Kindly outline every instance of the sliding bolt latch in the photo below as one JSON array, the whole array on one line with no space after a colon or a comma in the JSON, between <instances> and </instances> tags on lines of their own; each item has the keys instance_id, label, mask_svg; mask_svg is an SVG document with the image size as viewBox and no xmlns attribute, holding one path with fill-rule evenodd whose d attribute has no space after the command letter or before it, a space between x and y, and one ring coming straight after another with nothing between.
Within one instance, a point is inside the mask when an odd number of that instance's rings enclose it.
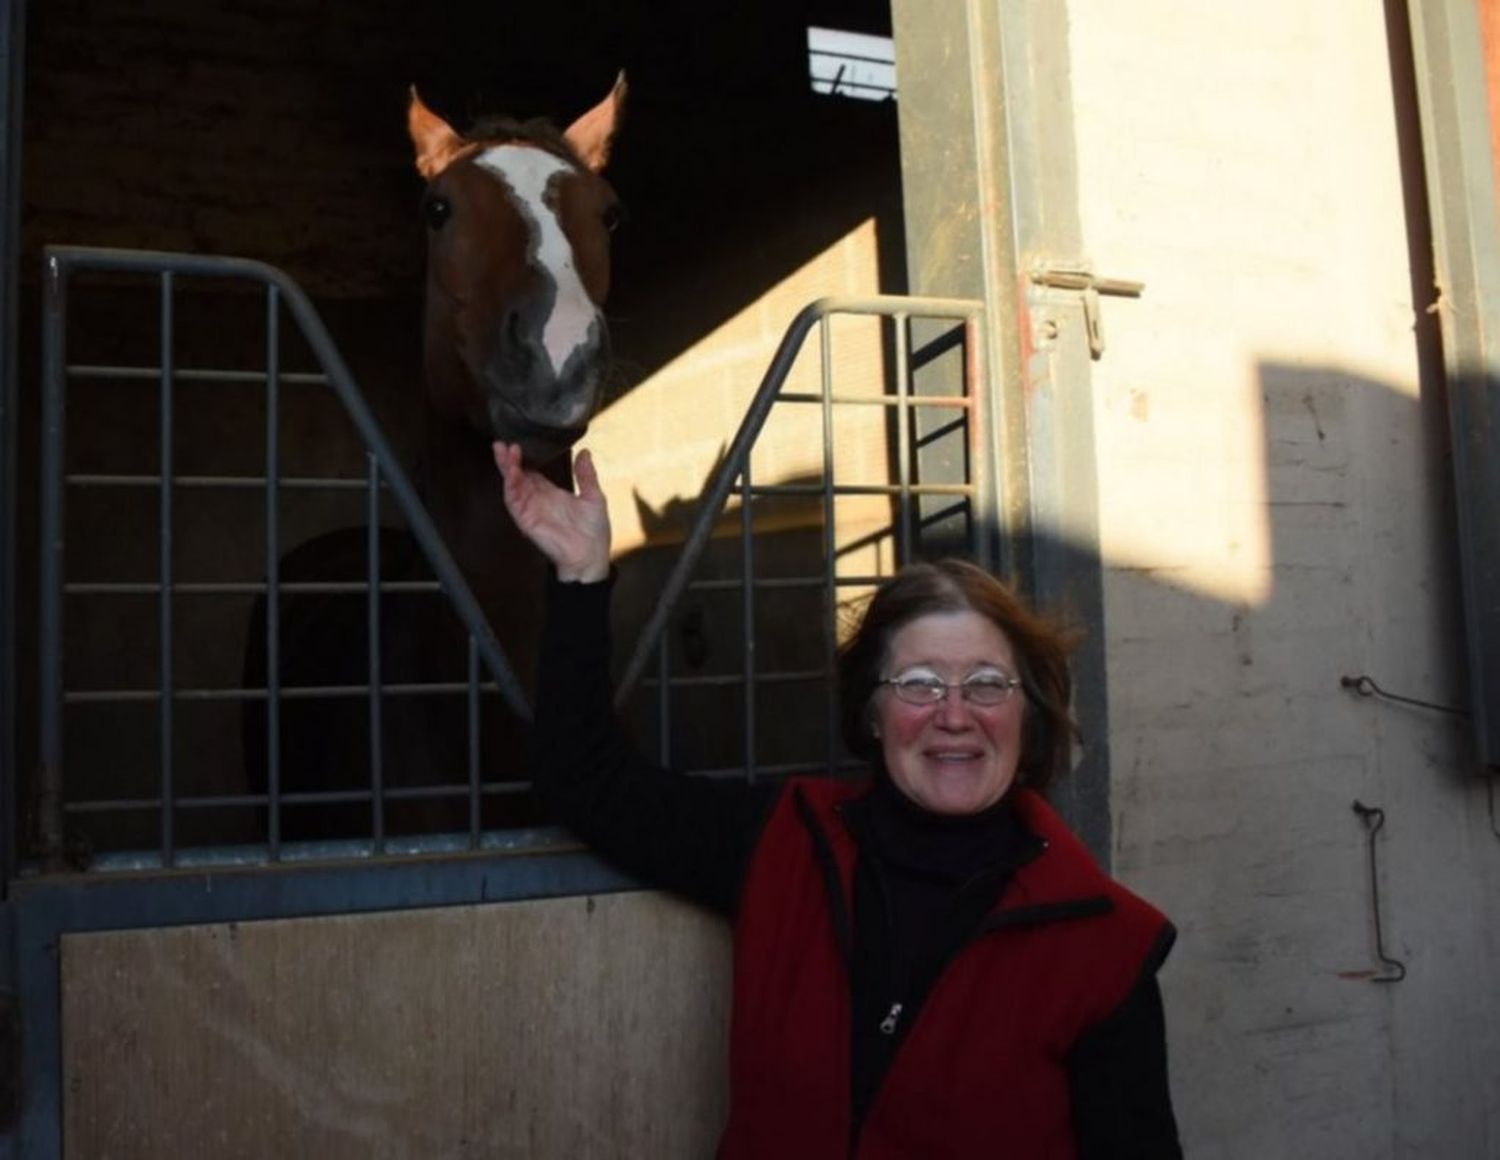
<instances>
[{"instance_id":1,"label":"sliding bolt latch","mask_svg":"<svg viewBox=\"0 0 1500 1160\"><path fill-rule=\"evenodd\" d=\"M1099 298L1104 295L1138 298L1144 291L1144 282L1096 277L1085 265L1059 265L1037 266L1030 271L1031 281L1038 285L1056 289L1075 291L1081 293L1086 334L1092 358L1097 361L1103 354L1105 343Z\"/></svg>"}]
</instances>

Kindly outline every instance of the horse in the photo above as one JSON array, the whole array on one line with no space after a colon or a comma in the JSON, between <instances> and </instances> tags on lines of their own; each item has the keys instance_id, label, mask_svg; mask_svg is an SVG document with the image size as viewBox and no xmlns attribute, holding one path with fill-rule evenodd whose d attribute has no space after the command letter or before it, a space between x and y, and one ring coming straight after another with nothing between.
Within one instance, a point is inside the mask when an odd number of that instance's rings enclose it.
<instances>
[{"instance_id":1,"label":"horse","mask_svg":"<svg viewBox=\"0 0 1500 1160\"><path fill-rule=\"evenodd\" d=\"M619 199L603 175L622 118L627 89L623 72L603 99L561 132L547 121L490 117L461 134L410 90L407 119L417 170L426 183L419 207L428 238L423 317L424 434L416 481L427 509L524 685L535 663L546 564L504 511L490 446L496 439L520 444L526 460L560 484L571 484L570 448L581 438L601 398L611 350L603 306L610 284L610 237L619 219ZM369 835L371 807L338 799L371 787L371 748L367 698L343 697L319 702L286 698L279 707L279 783L282 794L321 793L322 804L283 807L277 832L289 840ZM386 833L455 830L468 824L468 727L462 696L382 697L382 781L393 790L448 786L448 798L393 800L382 817ZM280 599L280 685L358 687L368 679L367 606L364 594L289 593ZM441 600L383 597L381 683L451 682L465 678L466 634ZM368 552L365 528L350 528L319 536L291 552L278 566L282 582L363 579ZM524 738L521 722L488 696L480 730L483 779L517 781ZM420 578L426 571L410 535L382 527L378 547L383 581ZM252 701L244 718L244 762L253 787L263 793L269 765L265 703ZM247 689L266 685L265 598L252 611L244 676ZM486 802L486 826L531 820L515 798Z\"/></svg>"}]
</instances>

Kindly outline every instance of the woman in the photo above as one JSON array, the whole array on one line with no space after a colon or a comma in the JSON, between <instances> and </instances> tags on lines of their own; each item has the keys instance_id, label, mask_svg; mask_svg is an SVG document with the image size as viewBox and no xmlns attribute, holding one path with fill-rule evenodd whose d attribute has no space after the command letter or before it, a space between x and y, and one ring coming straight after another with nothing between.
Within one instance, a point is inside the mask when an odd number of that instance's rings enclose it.
<instances>
[{"instance_id":1,"label":"woman","mask_svg":"<svg viewBox=\"0 0 1500 1160\"><path fill-rule=\"evenodd\" d=\"M838 661L845 741L876 772L864 783L807 778L770 786L672 776L642 760L618 729L611 710L608 655L609 522L589 453L576 459L576 496L523 469L518 448L497 443L495 455L512 518L556 566L541 659L531 757L536 790L546 807L601 853L644 881L686 895L735 920L735 960L729 1114L721 1157L1163 1157L1180 1156L1167 1084L1163 1019L1156 973L1174 937L1163 915L1106 877L1039 795L1068 765L1072 729L1066 640L981 569L957 560L909 567L879 589Z\"/></svg>"}]
</instances>

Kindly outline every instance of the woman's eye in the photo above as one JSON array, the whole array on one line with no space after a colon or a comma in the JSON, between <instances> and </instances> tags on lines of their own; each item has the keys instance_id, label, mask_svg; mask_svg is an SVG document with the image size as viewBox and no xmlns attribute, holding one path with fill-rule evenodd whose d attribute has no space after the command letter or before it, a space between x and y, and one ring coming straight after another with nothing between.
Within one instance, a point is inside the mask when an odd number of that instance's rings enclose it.
<instances>
[{"instance_id":1,"label":"woman's eye","mask_svg":"<svg viewBox=\"0 0 1500 1160\"><path fill-rule=\"evenodd\" d=\"M441 228L451 216L452 210L451 204L445 197L434 196L425 199L422 204L422 214L427 225L431 229L436 230Z\"/></svg>"},{"instance_id":2,"label":"woman's eye","mask_svg":"<svg viewBox=\"0 0 1500 1160\"><path fill-rule=\"evenodd\" d=\"M891 682L898 696L902 699L914 703L923 703L941 700L946 689L945 683L934 675L910 674L894 678Z\"/></svg>"}]
</instances>

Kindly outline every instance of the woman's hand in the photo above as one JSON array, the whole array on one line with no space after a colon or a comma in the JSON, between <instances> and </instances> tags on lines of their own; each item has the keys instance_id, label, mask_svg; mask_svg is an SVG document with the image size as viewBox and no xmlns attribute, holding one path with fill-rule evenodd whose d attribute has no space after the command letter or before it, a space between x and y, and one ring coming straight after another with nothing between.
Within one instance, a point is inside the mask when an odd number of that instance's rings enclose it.
<instances>
[{"instance_id":1,"label":"woman's hand","mask_svg":"<svg viewBox=\"0 0 1500 1160\"><path fill-rule=\"evenodd\" d=\"M538 473L523 468L521 446L497 441L493 445L494 459L504 484L504 502L516 526L552 561L560 580L590 583L606 579L610 564L610 527L606 502L589 451L579 451L574 463L577 494L563 490Z\"/></svg>"}]
</instances>

